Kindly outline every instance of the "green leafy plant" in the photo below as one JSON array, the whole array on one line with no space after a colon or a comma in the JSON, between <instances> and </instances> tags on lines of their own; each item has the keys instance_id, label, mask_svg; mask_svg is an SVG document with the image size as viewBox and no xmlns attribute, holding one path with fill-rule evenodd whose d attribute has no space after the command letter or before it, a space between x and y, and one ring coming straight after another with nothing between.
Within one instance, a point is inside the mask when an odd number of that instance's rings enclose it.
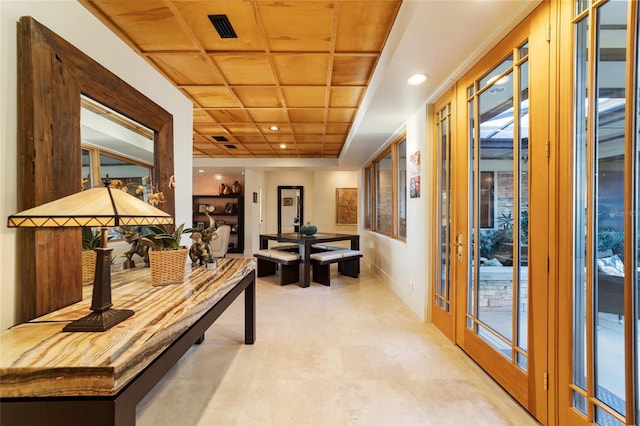
<instances>
[{"instance_id":1,"label":"green leafy plant","mask_svg":"<svg viewBox=\"0 0 640 426\"><path fill-rule=\"evenodd\" d=\"M513 227L513 217L511 212L502 212L498 218L496 219L498 223L499 229L512 229Z\"/></svg>"},{"instance_id":2,"label":"green leafy plant","mask_svg":"<svg viewBox=\"0 0 640 426\"><path fill-rule=\"evenodd\" d=\"M179 225L172 234L164 225L156 225L148 227L151 233L144 236L143 238L151 242L156 250L175 250L181 248L180 243L182 235L198 231L196 228L184 228L184 224Z\"/></svg>"},{"instance_id":3,"label":"green leafy plant","mask_svg":"<svg viewBox=\"0 0 640 426\"><path fill-rule=\"evenodd\" d=\"M101 240L101 234L98 230L94 231L91 227L82 227L82 250L84 251L88 250L92 250L100 246Z\"/></svg>"},{"instance_id":4,"label":"green leafy plant","mask_svg":"<svg viewBox=\"0 0 640 426\"><path fill-rule=\"evenodd\" d=\"M521 213L520 228L520 232L522 236L525 243L528 241L528 232L529 228L528 219L528 211L524 209Z\"/></svg>"},{"instance_id":5,"label":"green leafy plant","mask_svg":"<svg viewBox=\"0 0 640 426\"><path fill-rule=\"evenodd\" d=\"M490 229L481 229L479 234L480 234L479 248L480 252L480 256L488 258L493 256L493 255L498 249L499 243L497 240L496 230Z\"/></svg>"},{"instance_id":6,"label":"green leafy plant","mask_svg":"<svg viewBox=\"0 0 640 426\"><path fill-rule=\"evenodd\" d=\"M598 232L597 236L598 246L598 251L602 252L611 249L614 254L622 254L623 245L624 241L624 232L608 230Z\"/></svg>"}]
</instances>

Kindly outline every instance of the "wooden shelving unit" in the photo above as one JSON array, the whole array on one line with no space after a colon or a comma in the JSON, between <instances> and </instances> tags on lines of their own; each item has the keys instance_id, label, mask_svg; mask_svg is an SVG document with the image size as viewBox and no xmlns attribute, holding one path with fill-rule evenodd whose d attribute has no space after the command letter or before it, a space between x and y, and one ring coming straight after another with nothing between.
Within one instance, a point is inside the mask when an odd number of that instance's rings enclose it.
<instances>
[{"instance_id":1,"label":"wooden shelving unit","mask_svg":"<svg viewBox=\"0 0 640 426\"><path fill-rule=\"evenodd\" d=\"M205 212L209 210L209 214L213 217L217 224L225 223L231 226L231 233L228 253L244 253L244 196L241 194L228 194L226 195L193 195L193 227L203 229L209 226L209 220Z\"/></svg>"}]
</instances>

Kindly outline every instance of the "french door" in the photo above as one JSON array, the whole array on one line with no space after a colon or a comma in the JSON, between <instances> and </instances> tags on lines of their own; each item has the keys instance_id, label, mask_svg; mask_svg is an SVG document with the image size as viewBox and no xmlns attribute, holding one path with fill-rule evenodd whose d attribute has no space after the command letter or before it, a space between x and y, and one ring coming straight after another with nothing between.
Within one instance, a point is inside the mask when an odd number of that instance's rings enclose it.
<instances>
[{"instance_id":1,"label":"french door","mask_svg":"<svg viewBox=\"0 0 640 426\"><path fill-rule=\"evenodd\" d=\"M548 301L549 163L547 144L549 129L549 46L544 29L549 21L549 5L545 2L503 40L457 84L455 102L456 118L450 164L438 158L451 168L450 192L440 192L451 197L453 208L441 210L439 217L450 226L442 232L442 251L446 258L440 273L451 277L454 288L454 341L518 401L540 421L547 422L547 370ZM446 300L435 292L434 305ZM442 307L434 306L434 322L438 311Z\"/></svg>"},{"instance_id":2,"label":"french door","mask_svg":"<svg viewBox=\"0 0 640 426\"><path fill-rule=\"evenodd\" d=\"M603 1L575 0L563 4L562 13L567 42L563 49L566 68L571 70L572 85L560 95L561 111L568 111L561 134L569 143L561 147L561 185L567 196L560 201L561 214L569 219L567 227L560 231L559 294L559 315L566 327L560 335L559 385L560 424L637 425L640 363L638 344L640 337L638 296L640 292L640 171L638 68L638 6L636 1Z\"/></svg>"}]
</instances>

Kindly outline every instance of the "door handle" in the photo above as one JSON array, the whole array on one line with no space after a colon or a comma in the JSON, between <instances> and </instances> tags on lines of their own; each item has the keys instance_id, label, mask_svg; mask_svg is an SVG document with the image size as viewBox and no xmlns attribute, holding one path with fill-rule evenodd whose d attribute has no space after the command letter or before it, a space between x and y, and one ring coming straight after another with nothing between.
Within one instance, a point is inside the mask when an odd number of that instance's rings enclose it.
<instances>
[{"instance_id":1,"label":"door handle","mask_svg":"<svg viewBox=\"0 0 640 426\"><path fill-rule=\"evenodd\" d=\"M460 262L462 261L463 249L464 246L462 234L458 234L456 238L456 242L453 244L456 248L456 256L458 261Z\"/></svg>"}]
</instances>

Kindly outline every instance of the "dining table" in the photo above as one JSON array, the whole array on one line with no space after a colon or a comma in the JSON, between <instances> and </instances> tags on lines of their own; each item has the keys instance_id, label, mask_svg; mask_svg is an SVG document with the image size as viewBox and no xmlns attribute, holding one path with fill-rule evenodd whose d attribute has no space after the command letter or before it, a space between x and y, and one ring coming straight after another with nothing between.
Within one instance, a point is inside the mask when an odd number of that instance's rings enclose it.
<instances>
[{"instance_id":1,"label":"dining table","mask_svg":"<svg viewBox=\"0 0 640 426\"><path fill-rule=\"evenodd\" d=\"M298 283L300 287L309 287L311 280L311 254L313 245L321 244L340 241L349 241L351 250L359 250L359 234L329 233L319 232L312 235L308 235L293 232L295 233L260 234L260 249L267 249L269 245L269 241L274 241L282 243L298 244L301 263L299 270L299 281Z\"/></svg>"}]
</instances>

